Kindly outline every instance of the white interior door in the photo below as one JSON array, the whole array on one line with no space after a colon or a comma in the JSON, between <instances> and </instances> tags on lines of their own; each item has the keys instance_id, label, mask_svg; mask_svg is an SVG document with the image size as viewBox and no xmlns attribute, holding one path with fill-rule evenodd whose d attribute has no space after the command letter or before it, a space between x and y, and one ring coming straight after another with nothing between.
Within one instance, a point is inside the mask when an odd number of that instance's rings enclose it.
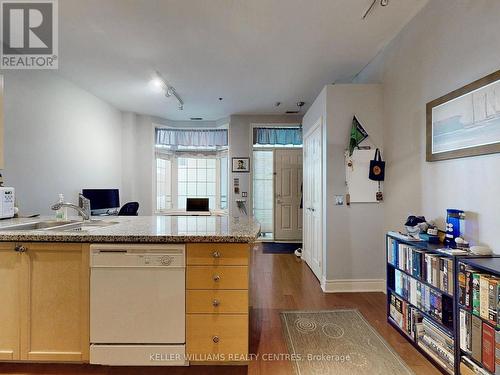
<instances>
[{"instance_id":1,"label":"white interior door","mask_svg":"<svg viewBox=\"0 0 500 375\"><path fill-rule=\"evenodd\" d=\"M275 240L282 241L286 240L293 241L302 241L302 210L300 206L302 191L302 176L303 166L301 149L276 149L274 154L275 192L275 229L274 236Z\"/></svg>"},{"instance_id":2,"label":"white interior door","mask_svg":"<svg viewBox=\"0 0 500 375\"><path fill-rule=\"evenodd\" d=\"M307 134L304 143L304 201L303 205L304 227L303 258L312 270L319 280L322 274L322 261L323 257L322 234L322 118L320 118L311 132Z\"/></svg>"}]
</instances>

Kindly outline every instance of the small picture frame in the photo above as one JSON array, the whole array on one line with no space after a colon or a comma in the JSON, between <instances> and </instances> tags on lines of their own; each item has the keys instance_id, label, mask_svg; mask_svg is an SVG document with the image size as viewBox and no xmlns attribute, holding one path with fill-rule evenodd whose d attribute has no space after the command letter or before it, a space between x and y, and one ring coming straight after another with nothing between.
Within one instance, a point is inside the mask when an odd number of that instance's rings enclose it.
<instances>
[{"instance_id":1,"label":"small picture frame","mask_svg":"<svg viewBox=\"0 0 500 375\"><path fill-rule=\"evenodd\" d=\"M232 172L235 173L249 173L250 171L250 158L248 157L233 157L232 160Z\"/></svg>"}]
</instances>

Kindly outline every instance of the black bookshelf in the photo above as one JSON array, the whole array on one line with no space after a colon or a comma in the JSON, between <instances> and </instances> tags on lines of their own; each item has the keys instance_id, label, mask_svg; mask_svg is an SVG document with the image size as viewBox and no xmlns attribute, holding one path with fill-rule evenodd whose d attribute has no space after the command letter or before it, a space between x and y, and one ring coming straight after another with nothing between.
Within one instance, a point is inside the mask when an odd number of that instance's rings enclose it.
<instances>
[{"instance_id":1,"label":"black bookshelf","mask_svg":"<svg viewBox=\"0 0 500 375\"><path fill-rule=\"evenodd\" d=\"M486 274L500 278L500 257L496 256L491 257L471 258L467 257L458 261L464 264L471 268ZM470 353L461 349L459 344L457 360L459 364L464 356L481 368L485 373L492 374L489 370L485 368L482 362L474 359ZM493 328L496 332L500 328L497 324L493 323L489 320L484 318L479 314L473 312L471 308L462 305L457 302L458 309L463 310L480 319L481 322L486 324ZM458 323L456 341L460 344L460 327ZM458 283L458 277L457 279L457 285Z\"/></svg>"},{"instance_id":2,"label":"black bookshelf","mask_svg":"<svg viewBox=\"0 0 500 375\"><path fill-rule=\"evenodd\" d=\"M419 346L417 341L397 325L390 315L391 298L391 294L396 296L418 311L422 316L426 318L452 338L454 345L454 369L453 374L460 375L460 362L461 354L459 336L459 312L461 307L458 302L458 297L459 289L458 284L459 262L468 262L478 261L483 270L497 270L500 277L500 258L469 255L453 255L438 251L446 247L444 244L433 244L423 241L414 241L405 239L393 233L388 233L386 237L386 279L387 301L387 321L392 326L440 371L444 374L451 374L448 370L439 363L439 360L435 360L432 355ZM452 294L433 285L421 277L417 277L412 273L408 272L389 262L388 255L388 245L390 239L398 244L403 244L428 254L436 255L443 258L447 258L452 260L453 277L453 294ZM445 298L451 301L451 309L446 314L451 314L452 318L451 324L445 324L433 315L413 304L406 298L396 291L394 285L395 272L396 270L428 287L441 295L441 299Z\"/></svg>"}]
</instances>

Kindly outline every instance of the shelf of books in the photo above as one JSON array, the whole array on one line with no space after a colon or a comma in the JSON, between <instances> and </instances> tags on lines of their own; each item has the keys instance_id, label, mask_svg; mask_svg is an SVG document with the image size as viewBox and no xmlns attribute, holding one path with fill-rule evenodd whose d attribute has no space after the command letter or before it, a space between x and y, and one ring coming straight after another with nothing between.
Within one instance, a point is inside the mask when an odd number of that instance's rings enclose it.
<instances>
[{"instance_id":1,"label":"shelf of books","mask_svg":"<svg viewBox=\"0 0 500 375\"><path fill-rule=\"evenodd\" d=\"M453 297L455 293L455 273L456 267L455 256L439 252L439 247L425 242L414 242L387 235L387 286L388 308L388 322L405 335L404 336L409 341L445 374L453 374L458 373L456 368L455 323L455 305Z\"/></svg>"},{"instance_id":2,"label":"shelf of books","mask_svg":"<svg viewBox=\"0 0 500 375\"><path fill-rule=\"evenodd\" d=\"M472 259L466 258L459 261L458 272L458 297L459 319L458 340L460 345L459 357L461 374L469 375L474 374L500 374L500 258L492 258Z\"/></svg>"}]
</instances>

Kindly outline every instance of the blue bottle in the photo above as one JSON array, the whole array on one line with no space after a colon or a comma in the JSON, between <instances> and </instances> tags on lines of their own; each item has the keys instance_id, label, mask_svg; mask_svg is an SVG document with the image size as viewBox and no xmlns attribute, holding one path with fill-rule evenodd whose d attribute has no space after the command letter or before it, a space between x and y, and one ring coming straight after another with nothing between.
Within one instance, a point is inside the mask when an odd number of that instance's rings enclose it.
<instances>
[{"instance_id":1,"label":"blue bottle","mask_svg":"<svg viewBox=\"0 0 500 375\"><path fill-rule=\"evenodd\" d=\"M445 236L445 244L449 247L456 247L455 239L461 236L463 230L464 225L463 220L465 220L465 212L461 210L455 209L447 209L446 233Z\"/></svg>"}]
</instances>

